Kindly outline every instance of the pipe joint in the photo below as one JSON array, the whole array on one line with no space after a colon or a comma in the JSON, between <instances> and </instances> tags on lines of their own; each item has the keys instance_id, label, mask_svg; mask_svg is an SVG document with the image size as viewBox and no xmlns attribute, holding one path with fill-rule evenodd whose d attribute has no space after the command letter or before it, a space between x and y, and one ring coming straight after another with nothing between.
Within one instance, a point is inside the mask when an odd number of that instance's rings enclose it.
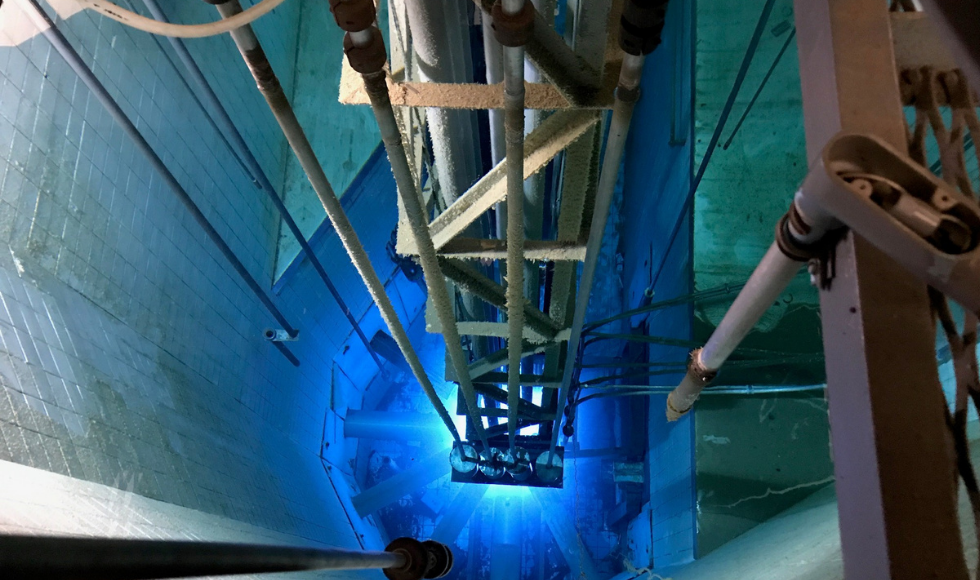
<instances>
[{"instance_id":1,"label":"pipe joint","mask_svg":"<svg viewBox=\"0 0 980 580\"><path fill-rule=\"evenodd\" d=\"M615 89L615 99L626 104L635 104L639 99L641 95L641 90L639 86L629 87L621 85Z\"/></svg>"},{"instance_id":2,"label":"pipe joint","mask_svg":"<svg viewBox=\"0 0 980 580\"><path fill-rule=\"evenodd\" d=\"M525 1L520 11L511 15L505 11L501 0L497 0L493 7L491 15L492 19L492 27L496 40L505 47L522 47L532 38L536 11L531 1Z\"/></svg>"},{"instance_id":3,"label":"pipe joint","mask_svg":"<svg viewBox=\"0 0 980 580\"><path fill-rule=\"evenodd\" d=\"M717 369L710 369L703 363L701 355L704 348L699 348L691 351L687 366L687 371L690 376L696 380L696 382L702 386L707 386L717 375Z\"/></svg>"},{"instance_id":4,"label":"pipe joint","mask_svg":"<svg viewBox=\"0 0 980 580\"><path fill-rule=\"evenodd\" d=\"M370 41L365 44L355 43L349 31L345 36L343 43L344 50L351 68L364 75L381 72L387 60L387 56L383 37L377 27L372 26L368 29L371 35Z\"/></svg>"},{"instance_id":5,"label":"pipe joint","mask_svg":"<svg viewBox=\"0 0 980 580\"><path fill-rule=\"evenodd\" d=\"M823 256L837 241L835 236L821 235L810 225L794 202L787 213L777 223L775 239L780 251L786 256L795 261L804 262ZM812 238L815 232L819 237L814 241L807 241L806 238Z\"/></svg>"},{"instance_id":6,"label":"pipe joint","mask_svg":"<svg viewBox=\"0 0 980 580\"><path fill-rule=\"evenodd\" d=\"M266 55L261 47L257 47L242 52L244 58L256 82L257 86L262 93L270 95L283 92L279 81Z\"/></svg>"},{"instance_id":7,"label":"pipe joint","mask_svg":"<svg viewBox=\"0 0 980 580\"><path fill-rule=\"evenodd\" d=\"M669 393L666 403L666 414L669 421L676 421L689 412L699 397L701 392L717 375L717 369L710 369L704 363L701 356L703 349L698 348L691 352L685 376L680 385Z\"/></svg>"},{"instance_id":8,"label":"pipe joint","mask_svg":"<svg viewBox=\"0 0 980 580\"><path fill-rule=\"evenodd\" d=\"M372 27L376 18L376 9L372 0L329 0L330 10L338 26L346 32L358 32Z\"/></svg>"},{"instance_id":9,"label":"pipe joint","mask_svg":"<svg viewBox=\"0 0 980 580\"><path fill-rule=\"evenodd\" d=\"M664 26L667 6L667 0L627 0L620 21L620 46L626 52L633 55L650 54L661 42L661 37Z\"/></svg>"},{"instance_id":10,"label":"pipe joint","mask_svg":"<svg viewBox=\"0 0 980 580\"><path fill-rule=\"evenodd\" d=\"M431 540L423 542L407 537L403 537L394 540L386 547L385 551L397 554L403 557L405 563L401 566L384 568L383 572L389 580L416 580L441 578L447 575L453 567L454 559L451 550L444 544Z\"/></svg>"}]
</instances>

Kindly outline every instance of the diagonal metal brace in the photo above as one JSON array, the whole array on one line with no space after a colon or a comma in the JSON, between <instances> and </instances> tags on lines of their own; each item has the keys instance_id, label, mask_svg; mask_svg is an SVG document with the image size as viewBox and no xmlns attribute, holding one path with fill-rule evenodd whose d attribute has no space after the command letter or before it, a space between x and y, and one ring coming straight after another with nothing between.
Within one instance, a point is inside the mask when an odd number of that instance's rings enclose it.
<instances>
[{"instance_id":1,"label":"diagonal metal brace","mask_svg":"<svg viewBox=\"0 0 980 580\"><path fill-rule=\"evenodd\" d=\"M491 170L431 223L430 228L433 243L438 251L497 203L506 200L506 159ZM558 154L581 137L599 121L599 115L596 111L578 110L557 111L526 137L525 144L524 177L529 178L542 169ZM400 222L398 228L397 251L403 255L418 255L418 250L407 223Z\"/></svg>"},{"instance_id":2,"label":"diagonal metal brace","mask_svg":"<svg viewBox=\"0 0 980 580\"><path fill-rule=\"evenodd\" d=\"M499 308L503 308L506 302L505 288L465 262L441 258L440 262L444 275L450 278L462 289ZM532 305L529 300L525 299L524 310L527 325L540 334L552 340L561 328L548 316Z\"/></svg>"},{"instance_id":3,"label":"diagonal metal brace","mask_svg":"<svg viewBox=\"0 0 980 580\"><path fill-rule=\"evenodd\" d=\"M593 100L602 80L602 70L597 70L574 52L541 14L535 11L533 34L525 46L526 55L538 68L558 89L571 104L577 106L585 106ZM494 0L473 0L483 12L484 18L489 18L493 8Z\"/></svg>"}]
</instances>

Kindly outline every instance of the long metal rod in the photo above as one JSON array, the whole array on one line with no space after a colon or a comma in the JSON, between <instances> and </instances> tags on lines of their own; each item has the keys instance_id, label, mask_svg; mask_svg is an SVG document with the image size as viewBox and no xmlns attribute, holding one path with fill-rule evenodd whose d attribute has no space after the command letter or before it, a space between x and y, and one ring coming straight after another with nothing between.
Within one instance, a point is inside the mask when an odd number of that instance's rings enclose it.
<instances>
[{"instance_id":1,"label":"long metal rod","mask_svg":"<svg viewBox=\"0 0 980 580\"><path fill-rule=\"evenodd\" d=\"M233 152L237 149L246 170L266 193L280 214L287 227L300 245L302 251L307 257L329 292L378 367L382 368L383 362L373 347L320 261L246 142L219 98L212 88L201 70L181 39L173 37L168 37L171 46L216 116L224 131L218 131L222 138L228 137L234 144ZM156 0L142 0L155 19L166 23L168 20Z\"/></svg>"},{"instance_id":2,"label":"long metal rod","mask_svg":"<svg viewBox=\"0 0 980 580\"><path fill-rule=\"evenodd\" d=\"M603 162L596 194L594 209L586 251L586 256L577 293L570 336L567 347L561 385L558 396L556 417L552 433L550 452L554 457L562 418L577 360L578 347L597 266L600 248L621 163L635 103L637 99L645 56L625 53L617 88Z\"/></svg>"},{"instance_id":3,"label":"long metal rod","mask_svg":"<svg viewBox=\"0 0 980 580\"><path fill-rule=\"evenodd\" d=\"M287 333L294 337L299 333L289 322L205 216L136 127L60 31L35 0L14 0L20 2L26 14L89 89L119 126L131 139L150 164L160 175L167 186L182 203L250 289Z\"/></svg>"},{"instance_id":4,"label":"long metal rod","mask_svg":"<svg viewBox=\"0 0 980 580\"><path fill-rule=\"evenodd\" d=\"M459 434L449 414L432 385L403 327L378 275L326 176L318 159L250 25L246 25L231 32L232 37L253 75L259 89L265 97L285 136L318 197L349 256L375 302L383 319L426 395L456 441L460 440ZM239 0L231 0L216 6L222 17L227 18L242 11Z\"/></svg>"},{"instance_id":5,"label":"long metal rod","mask_svg":"<svg viewBox=\"0 0 980 580\"><path fill-rule=\"evenodd\" d=\"M775 0L767 0L745 53L731 90L727 98L716 126L680 211L669 236L666 248L662 254L650 286L651 289L655 288L671 250L687 215L693 203L694 196L712 157L731 112L750 65L755 55L760 40L770 16Z\"/></svg>"},{"instance_id":6,"label":"long metal rod","mask_svg":"<svg viewBox=\"0 0 980 580\"><path fill-rule=\"evenodd\" d=\"M507 270L506 297L508 333L508 396L507 400L508 436L510 450L514 449L517 430L520 389L521 346L523 339L524 321L524 243L525 239L524 218L524 112L525 97L524 74L524 46L505 46L503 50L504 56L504 76L505 130L507 173L507 247L506 266ZM502 0L503 13L516 16L524 8L525 0Z\"/></svg>"},{"instance_id":7,"label":"long metal rod","mask_svg":"<svg viewBox=\"0 0 980 580\"><path fill-rule=\"evenodd\" d=\"M402 552L359 551L245 544L184 541L4 535L0 537L0 567L6 580L51 580L69 578L76 580L127 580L269 573L309 570L400 569L408 565L408 557Z\"/></svg>"},{"instance_id":8,"label":"long metal rod","mask_svg":"<svg viewBox=\"0 0 980 580\"><path fill-rule=\"evenodd\" d=\"M796 34L795 26L789 34L783 44L759 85L736 124L728 138L722 146L722 150L727 150L735 138L738 132L755 105L782 58L794 39Z\"/></svg>"},{"instance_id":9,"label":"long metal rod","mask_svg":"<svg viewBox=\"0 0 980 580\"><path fill-rule=\"evenodd\" d=\"M676 420L691 408L706 384L704 376L712 374L718 370L799 271L802 263L787 257L774 242L703 348L693 353L691 365L698 372L687 372L681 382L668 397L667 413L670 420Z\"/></svg>"},{"instance_id":10,"label":"long metal rod","mask_svg":"<svg viewBox=\"0 0 980 580\"><path fill-rule=\"evenodd\" d=\"M442 328L442 334L466 404L468 416L486 451L490 448L477 402L476 394L469 375L467 358L463 351L452 303L431 237L422 203L421 193L416 184L402 141L401 135L390 100L386 80L386 73L382 71L362 75L362 76L392 169L405 212L419 251L419 256L428 290ZM357 36L350 34L355 46L359 44Z\"/></svg>"}]
</instances>

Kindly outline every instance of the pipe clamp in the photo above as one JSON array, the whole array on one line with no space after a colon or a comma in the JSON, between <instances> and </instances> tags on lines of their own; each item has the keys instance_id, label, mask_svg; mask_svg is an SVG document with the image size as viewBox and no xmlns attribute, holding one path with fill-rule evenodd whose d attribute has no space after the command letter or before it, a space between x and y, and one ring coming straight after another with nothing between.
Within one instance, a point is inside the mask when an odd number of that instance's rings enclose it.
<instances>
[{"instance_id":1,"label":"pipe clamp","mask_svg":"<svg viewBox=\"0 0 980 580\"><path fill-rule=\"evenodd\" d=\"M496 40L502 45L508 47L522 47L531 39L536 12L532 3L526 0L520 12L512 15L504 13L501 0L496 1L492 10L492 27Z\"/></svg>"},{"instance_id":2,"label":"pipe clamp","mask_svg":"<svg viewBox=\"0 0 980 580\"><path fill-rule=\"evenodd\" d=\"M377 27L372 26L368 29L372 34L370 44L362 46L355 46L349 32L344 36L343 48L352 69L361 74L368 74L378 72L383 68L387 58L383 37Z\"/></svg>"},{"instance_id":3,"label":"pipe clamp","mask_svg":"<svg viewBox=\"0 0 980 580\"><path fill-rule=\"evenodd\" d=\"M633 55L650 54L661 42L661 37L664 26L667 6L667 0L627 0L620 21L620 46L626 52Z\"/></svg>"}]
</instances>

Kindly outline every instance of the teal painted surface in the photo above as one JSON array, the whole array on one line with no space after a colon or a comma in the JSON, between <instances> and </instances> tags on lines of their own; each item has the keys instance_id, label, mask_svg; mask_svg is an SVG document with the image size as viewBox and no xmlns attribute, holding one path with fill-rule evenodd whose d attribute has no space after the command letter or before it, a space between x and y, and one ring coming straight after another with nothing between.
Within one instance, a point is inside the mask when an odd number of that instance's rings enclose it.
<instances>
[{"instance_id":1,"label":"teal painted surface","mask_svg":"<svg viewBox=\"0 0 980 580\"><path fill-rule=\"evenodd\" d=\"M718 146L711 159L695 198L695 225L694 266L696 287L702 289L746 280L771 243L776 223L788 208L793 195L806 172L806 160L798 63L795 42L790 46L728 149L722 148L784 42L793 24L792 1L777 0ZM695 164L700 164L766 0L730 2L718 0L702 0L697 3L696 88L695 124L696 140ZM816 303L816 293L811 290L804 278L791 287L794 303ZM761 322L763 329L776 325L787 305L777 305ZM724 312L723 308L705 308L698 315L711 324L717 324Z\"/></svg>"},{"instance_id":2,"label":"teal painted surface","mask_svg":"<svg viewBox=\"0 0 980 580\"><path fill-rule=\"evenodd\" d=\"M807 169L797 50L792 42L728 148L722 149L793 27L792 1L777 0L729 119L695 197L694 277L697 290L746 281L772 241L777 220L785 213ZM830 481L832 472L826 404L820 395L764 397L705 397L698 403L695 421L699 559L798 501ZM793 281L743 343L743 347L771 351L760 356L775 363L760 368L739 369L733 364L719 374L717 384L820 384L824 378L817 294L804 271ZM696 92L696 164L702 160L766 0L733 3L720 0L700 0L697 5ZM696 341L706 341L735 297L694 305ZM774 362L792 355L811 356L807 364L785 364Z\"/></svg>"},{"instance_id":3,"label":"teal painted surface","mask_svg":"<svg viewBox=\"0 0 980 580\"><path fill-rule=\"evenodd\" d=\"M293 107L336 194L342 196L381 140L370 107L365 105L345 105L338 102L343 55L342 46L344 33L335 23L329 11L329 3L317 0L303 0L300 5L299 34L295 58L295 82L291 97ZM284 184L282 193L286 206L308 239L326 218L325 211L295 157L287 148L286 160L279 173ZM299 245L291 233L284 227L280 232L275 278L282 274L299 252ZM388 47L387 2L380 2L378 19Z\"/></svg>"}]
</instances>

